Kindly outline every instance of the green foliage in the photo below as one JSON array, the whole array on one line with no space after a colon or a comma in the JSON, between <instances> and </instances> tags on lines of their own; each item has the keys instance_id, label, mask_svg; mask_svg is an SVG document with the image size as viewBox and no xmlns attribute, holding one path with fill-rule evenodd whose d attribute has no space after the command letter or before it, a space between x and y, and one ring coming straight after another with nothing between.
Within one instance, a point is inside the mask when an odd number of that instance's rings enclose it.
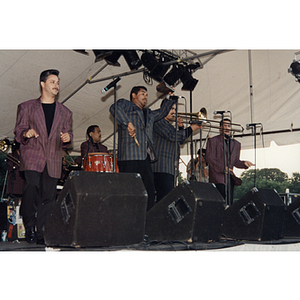
<instances>
[{"instance_id":1,"label":"green foliage","mask_svg":"<svg viewBox=\"0 0 300 300\"><path fill-rule=\"evenodd\" d=\"M184 180L183 175L182 177L182 173L180 170L179 173L177 180L178 180L178 184L182 183Z\"/></svg>"},{"instance_id":2,"label":"green foliage","mask_svg":"<svg viewBox=\"0 0 300 300\"><path fill-rule=\"evenodd\" d=\"M293 173L292 178L289 178L287 174L276 168L256 169L256 187L259 188L275 189L279 193L284 193L288 187L291 193L300 193L300 173ZM249 170L242 173L240 178L243 180L243 184L239 187L235 187L234 194L234 200L238 200L250 190L254 187L254 180L255 170Z\"/></svg>"}]
</instances>

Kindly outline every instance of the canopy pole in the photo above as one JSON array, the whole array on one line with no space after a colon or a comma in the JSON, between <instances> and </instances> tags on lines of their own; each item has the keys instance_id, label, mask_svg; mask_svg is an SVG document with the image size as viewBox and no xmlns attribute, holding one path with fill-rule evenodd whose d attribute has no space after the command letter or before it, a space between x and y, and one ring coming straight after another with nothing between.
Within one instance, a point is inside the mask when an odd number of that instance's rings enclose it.
<instances>
[{"instance_id":1,"label":"canopy pole","mask_svg":"<svg viewBox=\"0 0 300 300\"><path fill-rule=\"evenodd\" d=\"M252 124L253 122L253 89L252 72L252 63L251 50L248 50L248 54L249 68L249 80L250 96L250 118Z\"/></svg>"}]
</instances>

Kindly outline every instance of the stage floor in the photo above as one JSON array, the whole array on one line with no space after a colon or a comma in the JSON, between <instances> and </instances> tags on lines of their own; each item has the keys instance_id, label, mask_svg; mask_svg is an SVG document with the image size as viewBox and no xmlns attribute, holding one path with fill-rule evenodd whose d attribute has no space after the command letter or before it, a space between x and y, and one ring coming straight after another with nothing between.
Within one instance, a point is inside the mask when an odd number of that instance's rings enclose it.
<instances>
[{"instance_id":1,"label":"stage floor","mask_svg":"<svg viewBox=\"0 0 300 300\"><path fill-rule=\"evenodd\" d=\"M19 241L12 241L0 242L0 251L120 251L124 250L131 251L208 251L206 250L213 251L300 251L300 238L294 239L284 239L268 241L246 241L224 240L217 242L205 243L197 242L189 243L181 241L149 242L150 243L143 242L139 244L119 246L101 247L52 247L34 244L30 244L23 240Z\"/></svg>"}]
</instances>

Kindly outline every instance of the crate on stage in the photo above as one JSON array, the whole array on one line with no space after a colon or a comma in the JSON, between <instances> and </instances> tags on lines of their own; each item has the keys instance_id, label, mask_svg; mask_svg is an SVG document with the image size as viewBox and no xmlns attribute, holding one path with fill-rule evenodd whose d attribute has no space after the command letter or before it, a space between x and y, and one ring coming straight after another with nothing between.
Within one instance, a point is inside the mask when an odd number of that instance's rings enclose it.
<instances>
[{"instance_id":1,"label":"crate on stage","mask_svg":"<svg viewBox=\"0 0 300 300\"><path fill-rule=\"evenodd\" d=\"M8 241L21 240L25 239L25 229L23 223L22 218L20 215L21 198L12 198L14 199L9 199L7 203L7 239Z\"/></svg>"},{"instance_id":2,"label":"crate on stage","mask_svg":"<svg viewBox=\"0 0 300 300\"><path fill-rule=\"evenodd\" d=\"M1 233L4 229L7 233L6 241L10 241L19 240L25 239L25 229L19 211L20 213L20 209L21 199L19 198L14 198L10 199L5 199L5 201L1 202L0 205L0 229Z\"/></svg>"}]
</instances>

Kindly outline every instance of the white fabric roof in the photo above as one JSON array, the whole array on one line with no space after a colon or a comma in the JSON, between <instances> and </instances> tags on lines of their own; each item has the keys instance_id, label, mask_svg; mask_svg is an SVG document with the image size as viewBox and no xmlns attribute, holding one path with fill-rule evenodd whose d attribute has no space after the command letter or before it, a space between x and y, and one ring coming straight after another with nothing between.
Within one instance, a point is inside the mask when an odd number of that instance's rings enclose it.
<instances>
[{"instance_id":1,"label":"white fabric roof","mask_svg":"<svg viewBox=\"0 0 300 300\"><path fill-rule=\"evenodd\" d=\"M300 142L300 134L296 131L290 131L292 123L294 129L300 128L300 109L298 104L300 93L300 86L288 72L288 68L295 57L296 50L236 50L222 53L215 56L204 56L200 58L204 68L196 70L193 77L199 80L192 94L192 112L197 112L204 106L208 112L207 118L211 120L220 120L213 115L213 111L220 110L231 111L234 123L238 123L245 127L247 123L259 122L263 124L263 132L281 131L286 130L290 132L263 135L265 146L269 146L271 139L279 145L286 145ZM61 89L58 101L63 102L73 113L74 151L79 151L81 142L85 141L85 131L89 125L97 124L101 127L103 143L109 148L113 148L113 119L110 115L109 108L114 100L114 92L112 88L104 96L100 90L110 82L112 78L91 84L87 83L87 79L95 80L110 77L121 74L130 70L123 57L119 59L120 67L106 66L106 61L94 62L95 58L91 50L87 50L89 56L83 55L72 50L0 50L0 93L1 97L0 128L0 139L7 137L12 141L17 105L24 101L39 97L39 76L42 71L49 68L55 68L60 70L60 81ZM150 86L143 81L143 72L138 73L124 76L118 83L117 98L129 98L129 93L133 85L145 85L148 89L148 103L154 109L159 107L161 100L155 101L162 95L156 91L156 81ZM186 111L190 112L190 91L181 91L182 83L175 87L175 94L184 96L187 101ZM253 147L253 136L238 137L244 149ZM257 136L257 147L263 147L262 138ZM206 53L210 50L193 50L197 54ZM179 112L185 112L185 105L179 105ZM250 131L245 129L244 133L249 135ZM250 88L252 82L252 96ZM207 136L204 130L203 137ZM195 138L199 137L197 132Z\"/></svg>"}]
</instances>

